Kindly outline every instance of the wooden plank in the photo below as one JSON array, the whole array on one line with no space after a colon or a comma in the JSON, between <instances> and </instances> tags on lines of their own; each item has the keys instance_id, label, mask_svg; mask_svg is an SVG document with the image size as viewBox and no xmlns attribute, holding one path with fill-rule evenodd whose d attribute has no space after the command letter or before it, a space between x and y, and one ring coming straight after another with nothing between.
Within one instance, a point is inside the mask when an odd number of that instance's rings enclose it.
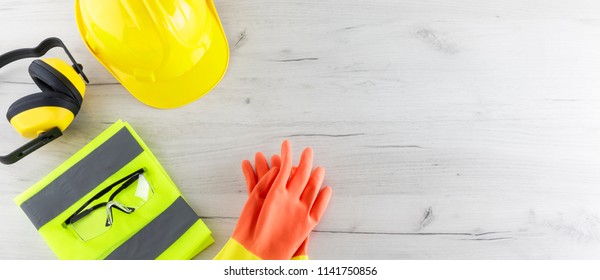
<instances>
[{"instance_id":1,"label":"wooden plank","mask_svg":"<svg viewBox=\"0 0 600 280\"><path fill-rule=\"evenodd\" d=\"M520 1L484 2L471 0L439 1L264 1L216 1L231 47L231 59L226 78L203 99L176 110L156 110L139 103L90 55L77 33L70 1L11 1L0 3L0 32L12 40L0 41L0 52L15 48L33 46L46 36L61 36L92 79L81 113L63 137L15 165L0 167L0 212L6 226L0 227L0 259L50 259L54 256L12 199L65 160L119 118L130 122L151 148L192 205L213 231L217 242L196 258L209 260L229 238L246 197L240 162L257 152L276 153L282 140L291 139L296 156L307 145L315 150L315 163L327 168L326 183L334 188L334 198L309 247L312 259L583 259L600 257L600 172L600 108L598 69L600 62L600 2L588 0L562 1ZM0 70L0 109L5 110L16 98L38 91L26 73L29 61L21 61ZM0 122L2 154L26 142L5 122ZM63 57L59 50L51 53Z\"/></svg>"}]
</instances>

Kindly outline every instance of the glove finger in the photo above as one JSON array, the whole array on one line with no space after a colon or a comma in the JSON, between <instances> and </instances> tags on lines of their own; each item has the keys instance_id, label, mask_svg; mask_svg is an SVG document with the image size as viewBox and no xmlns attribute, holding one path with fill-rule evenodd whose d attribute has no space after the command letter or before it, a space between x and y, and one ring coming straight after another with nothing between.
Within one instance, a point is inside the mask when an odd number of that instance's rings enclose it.
<instances>
[{"instance_id":1,"label":"glove finger","mask_svg":"<svg viewBox=\"0 0 600 280\"><path fill-rule=\"evenodd\" d=\"M281 158L279 155L275 154L271 156L271 168L272 168L276 166L281 167ZM293 178L297 168L296 166L292 166L292 167L288 181L288 182Z\"/></svg>"},{"instance_id":2,"label":"glove finger","mask_svg":"<svg viewBox=\"0 0 600 280\"><path fill-rule=\"evenodd\" d=\"M279 155L275 154L271 156L271 168L276 167L280 167L281 165L281 159Z\"/></svg>"},{"instance_id":3,"label":"glove finger","mask_svg":"<svg viewBox=\"0 0 600 280\"><path fill-rule=\"evenodd\" d=\"M273 184L276 188L280 188L285 189L287 182L289 178L292 166L292 154L291 147L289 141L285 140L282 144L281 149L281 165L280 170Z\"/></svg>"},{"instance_id":4,"label":"glove finger","mask_svg":"<svg viewBox=\"0 0 600 280\"><path fill-rule=\"evenodd\" d=\"M289 184L288 189L291 193L299 197L304 189L310 177L311 171L312 171L313 153L311 147L304 149L297 169L294 175Z\"/></svg>"},{"instance_id":5,"label":"glove finger","mask_svg":"<svg viewBox=\"0 0 600 280\"><path fill-rule=\"evenodd\" d=\"M291 180L295 175L296 172L298 168L299 167L293 166L290 173L290 180L289 178L288 182L291 181Z\"/></svg>"},{"instance_id":6,"label":"glove finger","mask_svg":"<svg viewBox=\"0 0 600 280\"><path fill-rule=\"evenodd\" d=\"M233 236L236 240L240 240L249 234L250 230L251 229L255 228L258 221L261 209L264 207L265 201L265 196L268 192L279 170L278 168L274 168L267 173L255 186L244 205L243 209L233 234Z\"/></svg>"},{"instance_id":7,"label":"glove finger","mask_svg":"<svg viewBox=\"0 0 600 280\"><path fill-rule=\"evenodd\" d=\"M310 218L314 221L315 225L316 225L323 215L329 203L332 194L332 190L329 186L325 186L319 193L310 211Z\"/></svg>"},{"instance_id":8,"label":"glove finger","mask_svg":"<svg viewBox=\"0 0 600 280\"><path fill-rule=\"evenodd\" d=\"M256 175L251 164L249 160L244 160L242 163L242 169L245 179L247 187L247 191L248 195L250 195L255 187L257 183L257 180Z\"/></svg>"},{"instance_id":9,"label":"glove finger","mask_svg":"<svg viewBox=\"0 0 600 280\"><path fill-rule=\"evenodd\" d=\"M251 196L257 196L262 199L266 198L273 184L279 173L279 169L280 168L276 167L268 171L260 180L251 194Z\"/></svg>"},{"instance_id":10,"label":"glove finger","mask_svg":"<svg viewBox=\"0 0 600 280\"><path fill-rule=\"evenodd\" d=\"M312 206L321 188L324 178L325 171L324 168L319 166L313 172L301 196L300 197L300 201L309 207Z\"/></svg>"},{"instance_id":11,"label":"glove finger","mask_svg":"<svg viewBox=\"0 0 600 280\"><path fill-rule=\"evenodd\" d=\"M260 180L269 170L268 162L267 161L264 155L260 152L259 152L255 154L256 177Z\"/></svg>"}]
</instances>

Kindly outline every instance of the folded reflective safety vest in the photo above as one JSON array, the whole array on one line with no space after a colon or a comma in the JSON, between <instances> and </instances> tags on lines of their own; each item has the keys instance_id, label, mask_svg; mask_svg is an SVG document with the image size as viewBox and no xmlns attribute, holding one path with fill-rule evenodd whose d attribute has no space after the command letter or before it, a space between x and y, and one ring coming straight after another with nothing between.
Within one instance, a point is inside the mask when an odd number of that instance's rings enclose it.
<instances>
[{"instance_id":1,"label":"folded reflective safety vest","mask_svg":"<svg viewBox=\"0 0 600 280\"><path fill-rule=\"evenodd\" d=\"M178 189L154 156L133 129L126 123L118 121L52 172L19 196L15 200L59 259L191 259L214 242L209 229L187 203Z\"/></svg>"}]
</instances>

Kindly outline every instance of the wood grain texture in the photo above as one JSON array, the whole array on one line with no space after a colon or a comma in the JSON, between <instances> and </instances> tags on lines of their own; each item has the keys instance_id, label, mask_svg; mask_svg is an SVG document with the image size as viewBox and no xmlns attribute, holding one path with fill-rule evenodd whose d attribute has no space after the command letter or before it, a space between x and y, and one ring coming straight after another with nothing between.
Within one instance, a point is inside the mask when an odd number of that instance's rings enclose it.
<instances>
[{"instance_id":1,"label":"wood grain texture","mask_svg":"<svg viewBox=\"0 0 600 280\"><path fill-rule=\"evenodd\" d=\"M119 118L131 123L152 149L195 210L213 230L216 243L196 257L210 260L230 236L246 197L240 162L257 152L276 153L282 139L290 139L296 154L307 145L315 150L315 163L326 168L326 183L335 190L330 207L310 239L309 254L316 259L600 259L600 33L600 2L589 0L558 1L518 0L497 1L297 0L215 0L231 47L231 60L225 79L210 93L195 103L176 110L158 110L147 107L128 94L85 48L76 29L71 1L43 0L37 1L1 1L0 6L0 52L33 45L46 36L60 36L84 66L91 81L81 113L63 137L13 166L0 166L0 259L51 259L55 257L12 199L65 160ZM0 69L0 111L20 97L38 91L26 73L27 60ZM3 154L25 142L6 122L0 122L0 141Z\"/></svg>"}]
</instances>

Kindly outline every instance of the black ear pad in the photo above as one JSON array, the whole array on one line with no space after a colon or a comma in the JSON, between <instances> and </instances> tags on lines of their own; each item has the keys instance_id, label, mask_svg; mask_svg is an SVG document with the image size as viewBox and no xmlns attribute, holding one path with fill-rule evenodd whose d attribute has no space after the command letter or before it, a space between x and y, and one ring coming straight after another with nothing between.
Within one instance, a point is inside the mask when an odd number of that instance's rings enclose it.
<instances>
[{"instance_id":1,"label":"black ear pad","mask_svg":"<svg viewBox=\"0 0 600 280\"><path fill-rule=\"evenodd\" d=\"M34 108L47 106L64 108L72 112L75 117L79 111L80 107L62 93L52 92L40 92L23 97L14 102L9 108L7 112L6 116L10 123L12 118L20 113Z\"/></svg>"},{"instance_id":2,"label":"black ear pad","mask_svg":"<svg viewBox=\"0 0 600 280\"><path fill-rule=\"evenodd\" d=\"M44 92L53 92L62 93L73 100L80 108L83 100L81 95L76 88L69 80L69 79L57 70L42 60L34 60L30 65L28 69L30 75L37 86Z\"/></svg>"}]
</instances>

